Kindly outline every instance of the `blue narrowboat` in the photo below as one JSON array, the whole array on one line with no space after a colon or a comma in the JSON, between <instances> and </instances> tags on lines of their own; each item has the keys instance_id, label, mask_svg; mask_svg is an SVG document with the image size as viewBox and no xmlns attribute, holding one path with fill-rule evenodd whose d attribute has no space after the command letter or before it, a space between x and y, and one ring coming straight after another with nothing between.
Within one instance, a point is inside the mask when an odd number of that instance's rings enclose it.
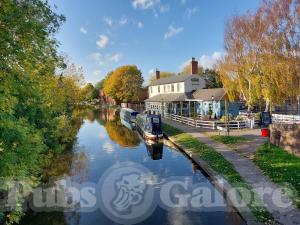
<instances>
[{"instance_id":1,"label":"blue narrowboat","mask_svg":"<svg viewBox=\"0 0 300 225\"><path fill-rule=\"evenodd\" d=\"M120 116L121 120L125 121L130 124L136 122L136 117L139 113L138 112L133 110L134 109L126 108L121 108L120 112Z\"/></svg>"},{"instance_id":2,"label":"blue narrowboat","mask_svg":"<svg viewBox=\"0 0 300 225\"><path fill-rule=\"evenodd\" d=\"M161 117L160 115L146 114L138 114L136 118L136 127L139 132L140 132L144 139L156 140L161 138L163 137L162 126Z\"/></svg>"}]
</instances>

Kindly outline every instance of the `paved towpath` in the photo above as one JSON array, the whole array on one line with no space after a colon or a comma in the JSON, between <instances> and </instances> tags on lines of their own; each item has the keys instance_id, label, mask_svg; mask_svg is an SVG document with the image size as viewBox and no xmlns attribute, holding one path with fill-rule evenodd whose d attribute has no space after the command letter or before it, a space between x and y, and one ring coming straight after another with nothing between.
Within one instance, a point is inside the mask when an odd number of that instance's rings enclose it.
<instances>
[{"instance_id":1,"label":"paved towpath","mask_svg":"<svg viewBox=\"0 0 300 225\"><path fill-rule=\"evenodd\" d=\"M189 134L196 138L203 143L213 148L218 152L223 155L225 159L233 165L235 169L248 184L252 186L253 190L258 194L263 201L266 207L272 214L275 219L282 224L287 225L293 225L300 224L300 211L293 205L291 200L284 194L280 191L277 192L277 195L273 195L271 198L269 194L264 194L264 192L278 190L276 184L271 181L262 172L249 158L245 157L224 144L219 143L211 139L201 132L199 132L199 129L176 122L171 120L163 119L163 122L172 126L176 127ZM251 146L251 142L247 147L244 146L245 149L250 149L249 152L255 151L255 146ZM276 200L285 204L285 207L281 207L273 203L277 201Z\"/></svg>"}]
</instances>

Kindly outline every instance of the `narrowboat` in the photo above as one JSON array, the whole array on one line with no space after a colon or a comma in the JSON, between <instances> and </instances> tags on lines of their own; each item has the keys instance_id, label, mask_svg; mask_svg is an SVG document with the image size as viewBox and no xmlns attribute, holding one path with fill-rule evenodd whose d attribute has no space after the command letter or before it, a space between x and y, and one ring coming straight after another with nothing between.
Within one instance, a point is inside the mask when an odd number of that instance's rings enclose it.
<instances>
[{"instance_id":1,"label":"narrowboat","mask_svg":"<svg viewBox=\"0 0 300 225\"><path fill-rule=\"evenodd\" d=\"M138 114L136 118L136 129L140 132L144 139L156 140L161 138L163 137L162 126L161 117L160 115L146 114Z\"/></svg>"},{"instance_id":2,"label":"narrowboat","mask_svg":"<svg viewBox=\"0 0 300 225\"><path fill-rule=\"evenodd\" d=\"M128 123L135 123L136 121L136 117L138 113L138 112L133 110L129 108L121 108L120 112L120 116L121 120L126 121Z\"/></svg>"}]
</instances>

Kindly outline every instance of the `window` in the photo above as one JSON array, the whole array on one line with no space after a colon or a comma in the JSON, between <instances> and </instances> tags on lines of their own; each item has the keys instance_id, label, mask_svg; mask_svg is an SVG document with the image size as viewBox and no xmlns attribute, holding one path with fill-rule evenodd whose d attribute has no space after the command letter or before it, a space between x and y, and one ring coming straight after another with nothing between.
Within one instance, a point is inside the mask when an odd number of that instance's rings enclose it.
<instances>
[{"instance_id":1,"label":"window","mask_svg":"<svg viewBox=\"0 0 300 225\"><path fill-rule=\"evenodd\" d=\"M166 92L166 85L163 86L164 92Z\"/></svg>"},{"instance_id":2,"label":"window","mask_svg":"<svg viewBox=\"0 0 300 225\"><path fill-rule=\"evenodd\" d=\"M170 85L168 85L167 88L168 92L170 92Z\"/></svg>"},{"instance_id":3,"label":"window","mask_svg":"<svg viewBox=\"0 0 300 225\"><path fill-rule=\"evenodd\" d=\"M160 86L158 86L158 93L160 93Z\"/></svg>"},{"instance_id":4,"label":"window","mask_svg":"<svg viewBox=\"0 0 300 225\"><path fill-rule=\"evenodd\" d=\"M171 92L174 92L174 84L172 84L171 87Z\"/></svg>"},{"instance_id":5,"label":"window","mask_svg":"<svg viewBox=\"0 0 300 225\"><path fill-rule=\"evenodd\" d=\"M153 92L152 87L151 85L150 89L150 93L152 93Z\"/></svg>"},{"instance_id":6,"label":"window","mask_svg":"<svg viewBox=\"0 0 300 225\"><path fill-rule=\"evenodd\" d=\"M177 92L180 92L180 84L177 84Z\"/></svg>"}]
</instances>

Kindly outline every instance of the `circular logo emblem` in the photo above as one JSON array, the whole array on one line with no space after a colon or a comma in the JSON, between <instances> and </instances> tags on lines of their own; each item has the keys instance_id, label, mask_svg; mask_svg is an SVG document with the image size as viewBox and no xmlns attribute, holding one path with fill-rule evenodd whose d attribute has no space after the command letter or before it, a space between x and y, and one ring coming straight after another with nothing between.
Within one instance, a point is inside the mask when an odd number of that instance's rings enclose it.
<instances>
[{"instance_id":1,"label":"circular logo emblem","mask_svg":"<svg viewBox=\"0 0 300 225\"><path fill-rule=\"evenodd\" d=\"M131 162L117 164L108 169L101 178L100 185L100 206L104 214L110 218L113 221L120 224L135 224L144 220L150 216L155 208L154 201L154 191L152 187L147 184L147 178L151 174L149 170L139 164Z\"/></svg>"}]
</instances>

